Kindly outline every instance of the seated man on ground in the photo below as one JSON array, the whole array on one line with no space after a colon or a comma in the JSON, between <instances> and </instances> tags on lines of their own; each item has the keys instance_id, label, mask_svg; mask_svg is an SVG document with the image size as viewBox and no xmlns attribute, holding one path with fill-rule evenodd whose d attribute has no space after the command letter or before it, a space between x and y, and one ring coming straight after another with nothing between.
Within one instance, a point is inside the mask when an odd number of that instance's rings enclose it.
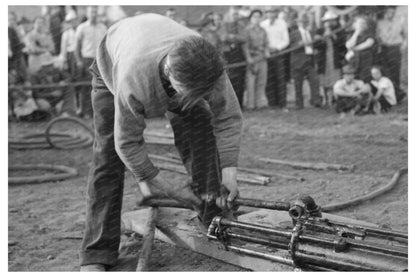
<instances>
[{"instance_id":1,"label":"seated man on ground","mask_svg":"<svg viewBox=\"0 0 416 277\"><path fill-rule=\"evenodd\" d=\"M365 111L368 106L369 101L370 97L370 87L360 80L354 79L355 73L353 66L347 65L342 68L343 79L337 81L334 86L334 97L336 101L336 112L341 114L343 118L348 111L353 115L360 111Z\"/></svg>"},{"instance_id":2,"label":"seated man on ground","mask_svg":"<svg viewBox=\"0 0 416 277\"><path fill-rule=\"evenodd\" d=\"M379 114L382 112L387 112L392 106L397 105L397 101L394 86L391 80L383 75L381 68L377 66L373 66L371 69L372 80L370 84L372 93L371 102L372 109L374 113Z\"/></svg>"},{"instance_id":3,"label":"seated man on ground","mask_svg":"<svg viewBox=\"0 0 416 277\"><path fill-rule=\"evenodd\" d=\"M75 95L74 90L69 87L53 87L49 88L45 88L33 89L33 96L43 110L48 111L53 115L71 115L75 114ZM64 85L68 83L69 76L59 69L56 58L51 57L51 58L42 62L42 66L37 73L31 76L31 81L32 85L51 85L55 84Z\"/></svg>"}]
</instances>

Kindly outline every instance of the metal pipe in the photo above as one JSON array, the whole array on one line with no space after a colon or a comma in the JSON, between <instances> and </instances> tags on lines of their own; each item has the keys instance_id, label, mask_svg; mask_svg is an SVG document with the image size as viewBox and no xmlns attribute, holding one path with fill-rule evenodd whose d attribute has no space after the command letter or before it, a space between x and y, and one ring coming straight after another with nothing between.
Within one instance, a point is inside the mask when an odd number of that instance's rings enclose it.
<instances>
[{"instance_id":1,"label":"metal pipe","mask_svg":"<svg viewBox=\"0 0 416 277\"><path fill-rule=\"evenodd\" d=\"M233 251L237 253L243 254L260 258L280 263L294 267L295 266L293 262L290 258L278 257L280 256L273 255L252 250L234 246L227 246L228 249Z\"/></svg>"},{"instance_id":2,"label":"metal pipe","mask_svg":"<svg viewBox=\"0 0 416 277\"><path fill-rule=\"evenodd\" d=\"M394 236L403 238L408 239L408 234L406 233L394 230L384 230L380 228L378 228L367 226L356 224L352 225L344 223L331 220L332 221L328 222L327 220L319 219L318 220L327 224L330 223L332 225L336 225L344 227L353 228L359 228L364 230L365 232L389 236Z\"/></svg>"},{"instance_id":3,"label":"metal pipe","mask_svg":"<svg viewBox=\"0 0 416 277\"><path fill-rule=\"evenodd\" d=\"M358 265L347 262L341 261L335 261L326 257L321 257L308 254L297 251L295 254L296 258L298 259L303 263L312 264L326 267L339 271L373 271L378 269L366 266L364 266Z\"/></svg>"},{"instance_id":4,"label":"metal pipe","mask_svg":"<svg viewBox=\"0 0 416 277\"><path fill-rule=\"evenodd\" d=\"M288 211L290 207L290 203L289 202L275 201L270 201L253 199L245 198L237 198L234 200L234 204L242 206L253 207L257 208L270 209L275 210Z\"/></svg>"},{"instance_id":5,"label":"metal pipe","mask_svg":"<svg viewBox=\"0 0 416 277\"><path fill-rule=\"evenodd\" d=\"M289 241L285 242L280 242L269 239L263 238L259 238L254 236L250 236L242 234L238 234L233 232L227 232L227 237L234 239L238 239L243 241L256 243L267 246L273 246L278 248L287 250Z\"/></svg>"},{"instance_id":6,"label":"metal pipe","mask_svg":"<svg viewBox=\"0 0 416 277\"><path fill-rule=\"evenodd\" d=\"M279 236L282 236L286 238L290 238L292 236L292 232L288 231L284 231L284 230L277 227L273 228L264 227L264 226L247 223L240 222L226 219L227 218L221 218L219 224L223 227L233 227L245 229L251 231L257 231Z\"/></svg>"}]
</instances>

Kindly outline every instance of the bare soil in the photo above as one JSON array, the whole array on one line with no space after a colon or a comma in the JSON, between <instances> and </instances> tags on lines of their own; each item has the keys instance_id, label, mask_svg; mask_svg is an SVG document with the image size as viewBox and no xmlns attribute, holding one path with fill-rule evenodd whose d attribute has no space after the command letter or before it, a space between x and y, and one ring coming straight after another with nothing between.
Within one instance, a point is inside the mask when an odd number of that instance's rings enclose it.
<instances>
[{"instance_id":1,"label":"bare soil","mask_svg":"<svg viewBox=\"0 0 416 277\"><path fill-rule=\"evenodd\" d=\"M271 109L243 114L245 118L239 165L246 167L273 169L284 174L302 176L307 180L303 182L281 179L275 180L267 186L240 185L240 195L246 197L273 200L291 200L299 193L309 194L321 205L342 201L356 197L378 188L389 182L395 171L408 165L408 136L407 105L405 104L386 115L357 117L340 119L333 111L310 108L300 111L285 112ZM60 150L54 149L14 150L9 148L9 165L46 163L74 167L79 171L79 176L65 181L30 185L9 186L8 195L9 271L79 271L77 251L80 245L85 219L85 198L87 177L91 158L91 149ZM374 200L341 211L336 214L374 223L385 227L408 231L408 183L406 174L393 190ZM243 269L158 241L154 245L150 267L150 271L237 271ZM355 164L357 168L354 172L299 170L284 166L267 164L257 161L259 157L315 162ZM122 235L122 248L118 265L113 270L133 271L137 263L137 256L141 243L141 237ZM9 122L9 136L13 136L44 131L46 123L25 123ZM134 180L127 174L123 211L133 210L135 206ZM173 146L149 146L149 152L157 154L177 153ZM154 119L147 122L149 129L166 129L168 122L164 119ZM169 172L161 173L174 182L184 182L185 176Z\"/></svg>"}]
</instances>

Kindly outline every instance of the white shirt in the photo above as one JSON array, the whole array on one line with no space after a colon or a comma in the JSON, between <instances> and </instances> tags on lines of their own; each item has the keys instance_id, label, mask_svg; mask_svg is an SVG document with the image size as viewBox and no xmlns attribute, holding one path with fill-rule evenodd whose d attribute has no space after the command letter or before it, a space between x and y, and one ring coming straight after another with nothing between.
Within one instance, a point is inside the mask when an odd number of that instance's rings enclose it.
<instances>
[{"instance_id":1,"label":"white shirt","mask_svg":"<svg viewBox=\"0 0 416 277\"><path fill-rule=\"evenodd\" d=\"M354 79L351 83L348 84L345 80L346 79L339 79L334 85L334 95L338 96L353 97L357 96L357 91L362 89L365 85L363 81Z\"/></svg>"},{"instance_id":2,"label":"white shirt","mask_svg":"<svg viewBox=\"0 0 416 277\"><path fill-rule=\"evenodd\" d=\"M61 44L61 53L63 53L65 54L69 52L74 52L76 48L76 39L75 30L72 28L68 28L70 29L65 30L63 34L62 33Z\"/></svg>"},{"instance_id":3,"label":"white shirt","mask_svg":"<svg viewBox=\"0 0 416 277\"><path fill-rule=\"evenodd\" d=\"M390 79L386 77L382 76L379 81L373 80L370 82L378 89L384 89L383 94L382 94L388 102L392 105L396 105L397 103L394 86Z\"/></svg>"},{"instance_id":4,"label":"white shirt","mask_svg":"<svg viewBox=\"0 0 416 277\"><path fill-rule=\"evenodd\" d=\"M270 19L266 19L260 23L260 26L266 31L269 41L269 47L272 48L279 50L279 51L284 49L288 46L290 42L288 28L287 23L282 19L276 19L273 23L273 24L270 23Z\"/></svg>"},{"instance_id":5,"label":"white shirt","mask_svg":"<svg viewBox=\"0 0 416 277\"><path fill-rule=\"evenodd\" d=\"M77 27L76 34L76 38L77 42L79 39L82 41L81 46L81 51L82 57L87 58L95 58L96 51L99 45L107 30L106 26L98 22L93 26L90 21L85 21L87 22L82 23Z\"/></svg>"},{"instance_id":6,"label":"white shirt","mask_svg":"<svg viewBox=\"0 0 416 277\"><path fill-rule=\"evenodd\" d=\"M307 44L312 42L311 36L309 31L300 26L298 27L303 40L304 44ZM313 47L309 45L305 45L305 53L308 55L312 55L313 53Z\"/></svg>"}]
</instances>

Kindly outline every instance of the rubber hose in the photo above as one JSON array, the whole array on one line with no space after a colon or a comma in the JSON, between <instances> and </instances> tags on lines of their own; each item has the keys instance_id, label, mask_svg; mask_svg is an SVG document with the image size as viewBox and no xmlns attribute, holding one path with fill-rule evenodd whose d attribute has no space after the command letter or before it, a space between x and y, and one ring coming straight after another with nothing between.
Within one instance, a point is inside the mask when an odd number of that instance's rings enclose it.
<instances>
[{"instance_id":1,"label":"rubber hose","mask_svg":"<svg viewBox=\"0 0 416 277\"><path fill-rule=\"evenodd\" d=\"M61 173L41 175L34 176L16 177L9 177L8 180L9 185L30 184L49 182L64 180L70 178L77 176L78 174L77 170L73 168L65 166L59 165L37 164L30 164L26 165L18 165L10 166L8 170L47 170L60 171Z\"/></svg>"},{"instance_id":2,"label":"rubber hose","mask_svg":"<svg viewBox=\"0 0 416 277\"><path fill-rule=\"evenodd\" d=\"M407 168L402 168L396 172L390 182L384 186L374 191L367 194L344 202L331 204L323 206L322 209L323 212L330 212L337 211L350 207L360 204L365 201L371 200L389 191L395 187L399 180L408 170Z\"/></svg>"},{"instance_id":3,"label":"rubber hose","mask_svg":"<svg viewBox=\"0 0 416 277\"><path fill-rule=\"evenodd\" d=\"M93 131L86 123L79 119L74 117L57 117L48 123L48 124L45 131L46 139L47 142L54 147L60 149L70 149L88 147L92 145L94 136L94 132ZM56 141L52 141L51 136L51 130L53 126L57 123L61 123L65 121L74 122L81 126L91 135L91 139L85 141L77 143L79 144L73 143L60 145L56 144Z\"/></svg>"},{"instance_id":4,"label":"rubber hose","mask_svg":"<svg viewBox=\"0 0 416 277\"><path fill-rule=\"evenodd\" d=\"M45 134L41 133L42 134L31 134L17 139L15 138L9 139L9 144L12 149L24 150L25 149L47 149L53 147L46 140ZM80 136L75 136L70 134L64 133L50 133L48 137L55 137L58 139L54 139L54 142L66 145L75 145L72 147L67 147L72 149L73 148L90 146L92 139L90 136L86 137Z\"/></svg>"}]
</instances>

